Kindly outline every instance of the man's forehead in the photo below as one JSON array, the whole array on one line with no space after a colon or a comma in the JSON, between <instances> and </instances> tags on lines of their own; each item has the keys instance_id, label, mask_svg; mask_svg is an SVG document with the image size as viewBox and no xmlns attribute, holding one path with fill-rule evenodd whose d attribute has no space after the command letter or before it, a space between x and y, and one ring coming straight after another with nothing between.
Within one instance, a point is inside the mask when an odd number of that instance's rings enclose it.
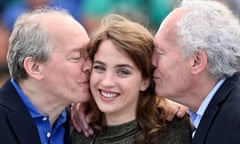
<instances>
[{"instance_id":1,"label":"man's forehead","mask_svg":"<svg viewBox=\"0 0 240 144\"><path fill-rule=\"evenodd\" d=\"M183 18L183 16L187 14L187 12L191 11L190 10L184 7L180 7L182 8L177 8L175 9L171 12L169 14L163 21L160 26L158 31L168 31L172 29L176 28L177 23Z\"/></svg>"},{"instance_id":2,"label":"man's forehead","mask_svg":"<svg viewBox=\"0 0 240 144\"><path fill-rule=\"evenodd\" d=\"M176 40L177 28L177 24L186 13L189 10L185 8L178 8L174 10L164 19L164 20L160 26L154 38L154 44L156 45L160 43L161 41L166 40L174 41Z\"/></svg>"}]
</instances>

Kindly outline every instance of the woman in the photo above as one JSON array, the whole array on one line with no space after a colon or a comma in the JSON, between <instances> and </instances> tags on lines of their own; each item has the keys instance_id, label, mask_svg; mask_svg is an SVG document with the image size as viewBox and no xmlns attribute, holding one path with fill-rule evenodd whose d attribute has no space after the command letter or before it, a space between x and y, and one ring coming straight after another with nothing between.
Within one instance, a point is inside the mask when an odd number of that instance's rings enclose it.
<instances>
[{"instance_id":1,"label":"woman","mask_svg":"<svg viewBox=\"0 0 240 144\"><path fill-rule=\"evenodd\" d=\"M95 132L93 136L86 138L83 133L73 132L72 137L72 144L85 144L94 143L99 144L130 143L141 143L188 144L191 140L191 126L188 118L179 119L177 118L170 122L167 121L167 114L164 105L159 107L159 102L164 103L165 100L157 97L154 93L154 87L152 77L152 71L151 58L153 47L153 37L149 31L139 24L131 21L119 15L109 15L103 19L101 27L92 35L89 46L89 54L93 63L91 76L90 79L90 87L94 99L89 107L95 112L94 117L91 121L91 125L95 128Z\"/></svg>"}]
</instances>

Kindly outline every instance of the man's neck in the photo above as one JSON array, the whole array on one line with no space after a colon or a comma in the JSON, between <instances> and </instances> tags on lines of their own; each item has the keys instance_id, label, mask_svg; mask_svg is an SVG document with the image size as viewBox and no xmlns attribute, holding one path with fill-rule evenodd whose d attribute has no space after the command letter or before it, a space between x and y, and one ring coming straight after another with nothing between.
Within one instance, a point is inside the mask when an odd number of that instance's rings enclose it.
<instances>
[{"instance_id":1,"label":"man's neck","mask_svg":"<svg viewBox=\"0 0 240 144\"><path fill-rule=\"evenodd\" d=\"M66 102L57 99L58 97L50 94L46 91L43 89L39 90L39 86L35 86L33 83L29 84L26 82L22 82L20 85L21 88L26 96L41 114L50 116L49 117L50 122L52 127L54 123L59 116L67 106Z\"/></svg>"}]
</instances>

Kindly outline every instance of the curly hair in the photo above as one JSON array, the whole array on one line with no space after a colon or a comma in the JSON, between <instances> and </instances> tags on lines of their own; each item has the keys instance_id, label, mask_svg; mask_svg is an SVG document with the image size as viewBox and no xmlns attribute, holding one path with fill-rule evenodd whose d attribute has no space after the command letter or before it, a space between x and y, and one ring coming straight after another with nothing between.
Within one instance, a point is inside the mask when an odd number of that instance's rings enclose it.
<instances>
[{"instance_id":1,"label":"curly hair","mask_svg":"<svg viewBox=\"0 0 240 144\"><path fill-rule=\"evenodd\" d=\"M187 0L182 2L181 7L185 8L189 10L177 24L177 31L178 43L182 48L182 52L184 56L188 57L195 52L202 50L206 52L208 59L207 69L210 75L216 79L220 79L224 77L228 77L240 70L240 27L238 18L225 6L219 2L206 0L204 1L191 1Z\"/></svg>"}]
</instances>

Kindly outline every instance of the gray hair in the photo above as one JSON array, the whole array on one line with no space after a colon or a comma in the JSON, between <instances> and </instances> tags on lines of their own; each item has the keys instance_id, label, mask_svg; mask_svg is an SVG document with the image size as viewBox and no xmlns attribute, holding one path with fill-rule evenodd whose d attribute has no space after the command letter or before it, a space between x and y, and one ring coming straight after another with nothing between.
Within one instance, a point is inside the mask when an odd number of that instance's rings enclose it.
<instances>
[{"instance_id":1,"label":"gray hair","mask_svg":"<svg viewBox=\"0 0 240 144\"><path fill-rule=\"evenodd\" d=\"M41 21L37 21L36 18L39 14L56 12L61 13L66 16L67 12L66 11L55 8L46 7L42 7L31 12L25 13L20 16L16 21L14 25L14 27L9 39L9 48L7 56L8 68L9 68L10 76L16 80L17 81L21 79L24 79L28 77L23 64L25 58L29 56L31 56L35 61L42 62L46 62L51 54L53 46L49 40L49 36L47 30L41 25Z\"/></svg>"},{"instance_id":2,"label":"gray hair","mask_svg":"<svg viewBox=\"0 0 240 144\"><path fill-rule=\"evenodd\" d=\"M185 7L188 11L178 23L177 26L177 30L178 44L182 47L182 51L184 56L188 57L199 50L202 50L206 52L208 58L207 69L210 75L212 75L215 79L219 79L223 77L227 77L231 76L240 70L240 27L238 18L235 16L233 14L229 9L219 2L206 0L205 1L195 0L187 0L182 2L182 6L180 7Z\"/></svg>"}]
</instances>

